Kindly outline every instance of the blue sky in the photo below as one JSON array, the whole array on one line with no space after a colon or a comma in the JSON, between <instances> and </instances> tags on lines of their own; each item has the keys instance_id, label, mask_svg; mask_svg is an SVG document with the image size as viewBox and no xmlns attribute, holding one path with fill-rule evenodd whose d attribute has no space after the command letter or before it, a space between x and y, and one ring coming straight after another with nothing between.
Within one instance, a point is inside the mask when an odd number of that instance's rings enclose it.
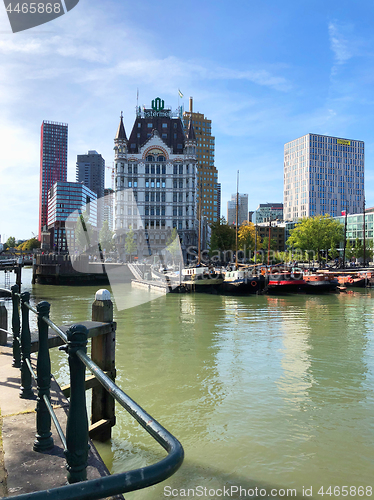
<instances>
[{"instance_id":1,"label":"blue sky","mask_svg":"<svg viewBox=\"0 0 374 500\"><path fill-rule=\"evenodd\" d=\"M291 1L265 0L261 2L234 0L230 2L203 0L185 3L168 0L131 2L126 0L80 0L79 4L67 14L47 24L16 34L11 32L5 10L0 4L0 126L1 148L0 177L0 232L3 241L10 235L24 239L37 232L38 221L40 127L43 120L69 123L68 180L75 180L75 157L93 148L101 153L110 167L113 161L113 139L123 110L126 132L130 132L135 116L136 94L139 87L139 104L147 105L158 95L174 108L178 106L178 87L184 93L183 101L187 109L189 95L194 97L194 110L203 113L212 120L212 132L216 138L216 165L222 185L222 214L226 215L226 203L236 188L236 170L240 170L240 192L249 193L249 209L255 209L260 202L283 202L283 144L309 132L363 140L366 148L366 206L374 206L374 125L374 56L373 3L368 1ZM111 186L109 169L106 186Z\"/></svg>"}]
</instances>

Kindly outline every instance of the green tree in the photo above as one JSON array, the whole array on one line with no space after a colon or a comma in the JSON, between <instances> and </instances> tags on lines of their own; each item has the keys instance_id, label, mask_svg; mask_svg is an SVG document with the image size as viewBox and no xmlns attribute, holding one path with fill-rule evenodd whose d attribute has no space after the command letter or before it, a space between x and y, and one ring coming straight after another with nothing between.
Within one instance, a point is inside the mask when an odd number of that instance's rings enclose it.
<instances>
[{"instance_id":1,"label":"green tree","mask_svg":"<svg viewBox=\"0 0 374 500\"><path fill-rule=\"evenodd\" d=\"M86 211L78 217L75 229L75 249L81 252L83 252L91 246L93 242L93 230L92 226L89 222L89 217Z\"/></svg>"},{"instance_id":2,"label":"green tree","mask_svg":"<svg viewBox=\"0 0 374 500\"><path fill-rule=\"evenodd\" d=\"M244 250L245 247L248 250L254 248L255 242L255 227L253 223L248 221L244 221L239 228L238 233L238 246L240 250Z\"/></svg>"},{"instance_id":3,"label":"green tree","mask_svg":"<svg viewBox=\"0 0 374 500\"><path fill-rule=\"evenodd\" d=\"M137 245L134 236L134 232L131 226L130 226L129 230L127 233L125 241L125 251L129 256L129 260L131 263L132 255L136 252L137 248Z\"/></svg>"},{"instance_id":4,"label":"green tree","mask_svg":"<svg viewBox=\"0 0 374 500\"><path fill-rule=\"evenodd\" d=\"M181 253L180 242L177 230L176 228L173 228L172 232L166 243L166 249L170 254L174 264L176 260L181 259Z\"/></svg>"},{"instance_id":5,"label":"green tree","mask_svg":"<svg viewBox=\"0 0 374 500\"><path fill-rule=\"evenodd\" d=\"M11 236L7 239L7 240L5 244L7 247L8 248L15 248L16 246L16 241L15 237Z\"/></svg>"},{"instance_id":6,"label":"green tree","mask_svg":"<svg viewBox=\"0 0 374 500\"><path fill-rule=\"evenodd\" d=\"M349 239L346 243L345 254L345 258L350 261L354 255L354 250L353 248L350 240Z\"/></svg>"},{"instance_id":7,"label":"green tree","mask_svg":"<svg viewBox=\"0 0 374 500\"><path fill-rule=\"evenodd\" d=\"M32 251L33 249L40 248L41 244L36 237L34 237L30 239L25 241L19 245L18 245L17 249L19 250L26 251Z\"/></svg>"},{"instance_id":8,"label":"green tree","mask_svg":"<svg viewBox=\"0 0 374 500\"><path fill-rule=\"evenodd\" d=\"M102 228L100 231L99 236L99 242L102 250L104 250L107 252L113 251L114 247L113 235L114 233L109 228L108 221L104 221Z\"/></svg>"},{"instance_id":9,"label":"green tree","mask_svg":"<svg viewBox=\"0 0 374 500\"><path fill-rule=\"evenodd\" d=\"M306 218L299 222L291 232L290 236L287 241L287 246L309 252L313 252L317 255L317 260L320 260L320 252L326 248L330 248L331 244L338 245L344 238L344 228L340 223L328 215L317 215L317 216Z\"/></svg>"},{"instance_id":10,"label":"green tree","mask_svg":"<svg viewBox=\"0 0 374 500\"><path fill-rule=\"evenodd\" d=\"M330 255L332 259L334 259L339 256L339 251L338 251L336 246L336 242L332 240L331 242L330 251Z\"/></svg>"},{"instance_id":11,"label":"green tree","mask_svg":"<svg viewBox=\"0 0 374 500\"><path fill-rule=\"evenodd\" d=\"M353 251L353 256L357 259L362 258L364 252L363 245L360 239L356 238L355 243L355 245Z\"/></svg>"},{"instance_id":12,"label":"green tree","mask_svg":"<svg viewBox=\"0 0 374 500\"><path fill-rule=\"evenodd\" d=\"M227 224L225 218L223 217L211 224L211 235L210 246L209 250L211 255L218 252L224 252L230 250L234 250L236 243L236 236L235 229Z\"/></svg>"}]
</instances>

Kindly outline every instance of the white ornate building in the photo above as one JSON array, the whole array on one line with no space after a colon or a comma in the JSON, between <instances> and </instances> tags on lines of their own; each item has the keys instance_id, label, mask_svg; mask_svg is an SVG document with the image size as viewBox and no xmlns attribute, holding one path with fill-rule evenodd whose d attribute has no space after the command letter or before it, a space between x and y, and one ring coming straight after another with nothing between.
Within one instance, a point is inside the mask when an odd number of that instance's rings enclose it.
<instances>
[{"instance_id":1,"label":"white ornate building","mask_svg":"<svg viewBox=\"0 0 374 500\"><path fill-rule=\"evenodd\" d=\"M114 140L115 162L115 203L114 216L118 253L125 260L125 240L129 230L133 230L136 243L136 250L133 255L141 259L148 256L158 254L163 250L174 228L178 231L184 258L188 252L188 247L196 245L197 226L196 185L196 139L191 122L185 135L180 115L172 113L170 109L164 109L163 101L159 97L152 102L152 109L137 110L137 115L129 139L127 139L122 117Z\"/></svg>"}]
</instances>

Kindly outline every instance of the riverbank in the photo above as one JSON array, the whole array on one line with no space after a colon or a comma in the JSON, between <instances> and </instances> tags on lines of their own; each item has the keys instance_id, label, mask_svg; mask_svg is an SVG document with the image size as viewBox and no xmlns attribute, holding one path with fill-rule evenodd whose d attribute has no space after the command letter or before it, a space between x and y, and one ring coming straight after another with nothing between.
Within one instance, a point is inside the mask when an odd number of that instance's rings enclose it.
<instances>
[{"instance_id":1,"label":"riverbank","mask_svg":"<svg viewBox=\"0 0 374 500\"><path fill-rule=\"evenodd\" d=\"M19 369L12 367L13 356L10 340L7 346L0 346L0 410L1 414L0 427L0 491L1 497L10 496L55 488L66 484L66 461L63 448L58 435L53 425L51 430L54 446L51 450L42 453L33 451L36 429L35 399L20 399L19 394L21 383ZM69 404L56 381L52 377L51 386L51 402L57 417L64 430L66 426L67 415ZM90 447L87 472L88 479L103 477L110 474L92 443L90 441ZM36 393L35 383L33 392ZM33 363L35 368L35 357Z\"/></svg>"},{"instance_id":2,"label":"riverbank","mask_svg":"<svg viewBox=\"0 0 374 500\"><path fill-rule=\"evenodd\" d=\"M313 487L313 498L323 485L371 486L374 460L374 430L372 425L374 410L374 289L353 289L344 294L267 296L257 295L238 297L201 294L158 294L133 288L127 283L120 292L124 309L115 309L114 318L117 323L116 342L116 384L174 434L185 447L185 460L180 470L166 482L143 491L126 494L126 500L150 500L164 498L164 487L183 488L209 487L218 489L224 486L296 488L302 498L302 489ZM117 421L111 442L95 444L112 474L158 462L162 453L138 425L130 422L126 413L117 407ZM41 285L31 286L31 272L26 270L23 276L23 289L30 291L32 306L44 299L51 302L51 319L58 324L70 324L86 320L91 314L92 301L97 288ZM51 350L53 372L61 386L68 383L66 353Z\"/></svg>"}]
</instances>

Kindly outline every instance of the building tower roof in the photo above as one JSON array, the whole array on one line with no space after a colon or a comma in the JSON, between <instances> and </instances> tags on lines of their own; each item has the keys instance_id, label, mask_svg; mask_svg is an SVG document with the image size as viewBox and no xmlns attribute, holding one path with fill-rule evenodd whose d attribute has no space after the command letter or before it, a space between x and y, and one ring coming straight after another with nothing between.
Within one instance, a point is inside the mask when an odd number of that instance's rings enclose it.
<instances>
[{"instance_id":1,"label":"building tower roof","mask_svg":"<svg viewBox=\"0 0 374 500\"><path fill-rule=\"evenodd\" d=\"M194 130L192 123L192 121L190 118L188 128L186 134L186 138L188 141L192 141L196 142L196 138Z\"/></svg>"},{"instance_id":2,"label":"building tower roof","mask_svg":"<svg viewBox=\"0 0 374 500\"><path fill-rule=\"evenodd\" d=\"M126 133L125 130L123 122L123 114L121 110L121 112L120 123L116 134L115 139L123 139L127 141Z\"/></svg>"}]
</instances>

